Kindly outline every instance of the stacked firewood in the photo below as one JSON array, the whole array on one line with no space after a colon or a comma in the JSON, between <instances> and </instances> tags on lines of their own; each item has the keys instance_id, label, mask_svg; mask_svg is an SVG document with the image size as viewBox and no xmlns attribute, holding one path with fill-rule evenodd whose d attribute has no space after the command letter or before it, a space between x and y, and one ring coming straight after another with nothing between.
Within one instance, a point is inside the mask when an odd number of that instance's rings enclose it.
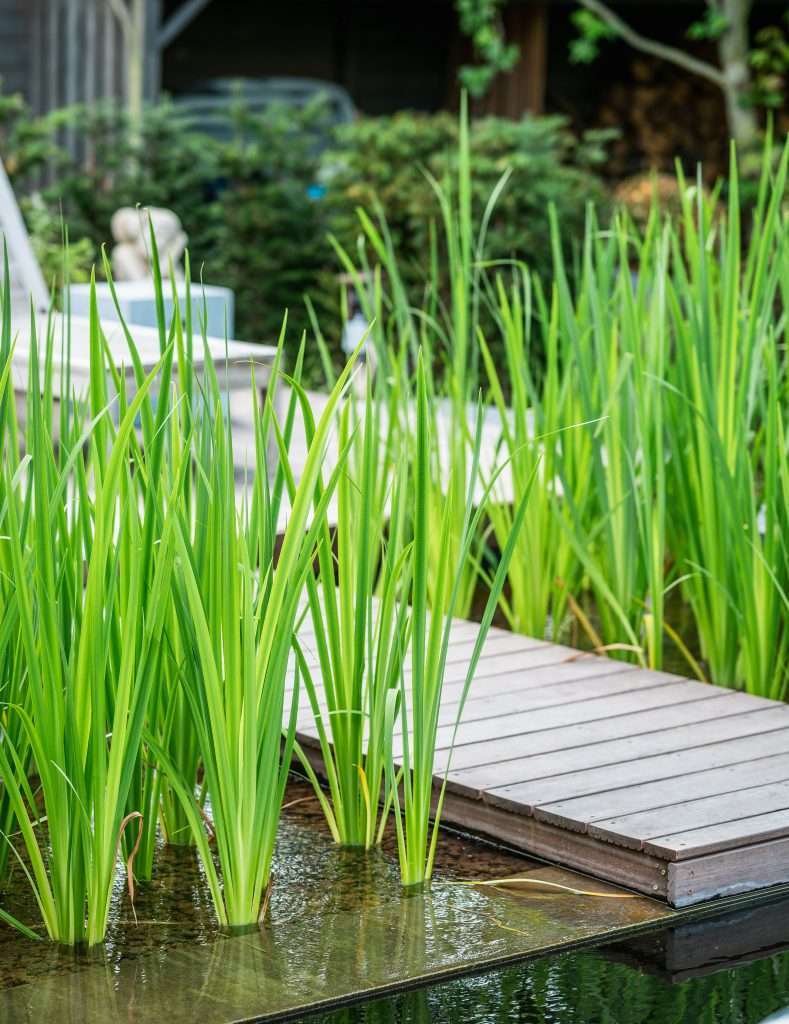
<instances>
[{"instance_id":1,"label":"stacked firewood","mask_svg":"<svg viewBox=\"0 0 789 1024\"><path fill-rule=\"evenodd\" d=\"M629 72L604 90L596 118L598 126L617 128L621 134L610 148L610 160L606 169L613 178L622 178L647 168L671 172L677 156L691 172L698 162L702 162L706 180L710 181L724 171L727 158L727 129L722 93L712 84L665 62L639 55L632 60Z\"/></svg>"}]
</instances>

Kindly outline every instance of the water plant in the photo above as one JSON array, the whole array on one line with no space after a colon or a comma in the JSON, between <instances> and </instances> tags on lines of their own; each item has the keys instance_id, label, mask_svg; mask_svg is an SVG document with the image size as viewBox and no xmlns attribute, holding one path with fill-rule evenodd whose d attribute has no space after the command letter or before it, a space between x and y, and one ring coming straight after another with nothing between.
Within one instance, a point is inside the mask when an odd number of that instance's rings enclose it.
<instances>
[{"instance_id":1,"label":"water plant","mask_svg":"<svg viewBox=\"0 0 789 1024\"><path fill-rule=\"evenodd\" d=\"M338 482L333 524L324 516L319 542L316 574L308 573L306 580L312 630L296 653L317 728L329 797L324 794L306 755L297 747L301 763L313 783L336 843L370 848L380 841L389 801L381 811L386 758L385 712L388 693L399 685L407 644L408 614L402 595L407 587L410 472L407 461L399 457L399 399L395 387L389 388L386 404L374 396L369 378L362 408L350 400L344 405L339 422L340 447L348 447L348 460ZM320 686L308 662L307 652L317 657Z\"/></svg>"},{"instance_id":2,"label":"water plant","mask_svg":"<svg viewBox=\"0 0 789 1024\"><path fill-rule=\"evenodd\" d=\"M144 525L143 544L140 554L144 581L150 579L152 561L162 526L162 496L166 493L188 522L193 518L191 449L196 383L193 363L192 310L189 257L186 257L185 308L182 320L177 290L173 284L174 313L169 324L165 318L164 285L155 237L151 227L152 276L160 354L172 349L153 395L150 390L144 394L139 414L139 439L135 431L129 441L140 458L143 449L146 454L146 472L132 474L133 490L124 492L123 501L136 501L141 506ZM122 848L138 879L151 879L160 818L169 842L183 843L191 836L185 822L177 817L180 805L168 797L168 787L144 738L127 797L128 814L140 814L138 834L122 836ZM173 753L184 772L196 779L197 761L195 738L184 716L184 703L180 689L173 681L179 670L189 670L189 665L180 659L179 624L172 601L168 600L162 632L166 641L159 648L155 683L149 695L146 713L146 729L158 727L173 744ZM119 322L125 338L137 388L142 386L145 376L133 334L124 317L106 253L102 252L104 270ZM113 360L107 360L107 371L116 393L122 396L125 388L120 372Z\"/></svg>"},{"instance_id":3,"label":"water plant","mask_svg":"<svg viewBox=\"0 0 789 1024\"><path fill-rule=\"evenodd\" d=\"M402 673L399 686L387 694L387 780L394 814L401 879L405 886L420 885L431 878L450 760L434 806L434 769L437 731L452 619L456 614L463 581L464 563L470 556L495 478L479 493L483 419L481 403L477 408L471 448L471 462L462 493L462 509L452 508L452 502L459 499L460 489L448 488L437 544L440 558L433 560L436 543L431 534L430 502L433 483L430 468L432 416L429 407L429 392L424 360L419 353L416 374L416 417L414 446L413 532L410 579L411 612L410 677ZM457 728L524 519L530 491L530 486L519 496L510 535L499 559L466 673L456 718ZM401 742L400 771L395 764L393 738L399 730ZM458 519L462 522L459 548L450 543L451 534Z\"/></svg>"},{"instance_id":4,"label":"water plant","mask_svg":"<svg viewBox=\"0 0 789 1024\"><path fill-rule=\"evenodd\" d=\"M26 702L26 676L23 650L18 629L19 608L15 593L13 567L7 543L0 543L0 649L4 654L0 664L0 726L25 765L29 760L29 747L21 716L12 710ZM0 456L8 458L12 465L19 465L21 459L11 378L12 338L11 334L10 287L8 260L6 255L2 296L2 316L0 330ZM8 779L0 783L0 831L6 837L13 832L15 818ZM3 512L0 516L0 526L6 534L10 502L15 504L14 513L18 521L24 517L24 497L19 489L6 490L3 482L0 486ZM5 878L11 849L9 842L0 839L0 880Z\"/></svg>"},{"instance_id":5,"label":"water plant","mask_svg":"<svg viewBox=\"0 0 789 1024\"><path fill-rule=\"evenodd\" d=\"M659 669L667 646L676 648L691 673L767 696L784 696L787 684L785 540L782 468L787 457L785 340L786 334L786 152L776 161L768 139L758 198L747 241L743 237L736 158L733 154L726 211L702 187L679 178L683 204L680 222L671 221L655 204L643 230L620 214L604 229L590 211L577 274L569 271L554 221L554 281L547 300L528 271L498 266L485 294L504 344L505 366L498 365L485 333L479 339L491 396L501 422L500 449L509 456L515 494L522 466L539 450L544 458L501 605L512 627L541 637L549 624L554 638L561 633L566 599L594 646ZM501 494L488 513L498 543L507 536L512 507ZM692 615L682 635L665 607L681 593ZM546 361L541 374L530 357L531 331L540 328Z\"/></svg>"},{"instance_id":6,"label":"water plant","mask_svg":"<svg viewBox=\"0 0 789 1024\"><path fill-rule=\"evenodd\" d=\"M351 372L350 362L338 379L310 439L309 453L297 482L288 461L288 447L296 405L308 411L309 404L296 377L291 383L292 393L283 431L275 420L271 400L255 412L255 473L247 485L251 493L237 509L232 439L220 402L210 402L204 412L195 451L203 495L196 498L199 513L193 530L181 517L175 540L174 594L187 658L196 668L181 679L198 742L209 823L194 792L194 780L182 778L163 747L151 735L148 740L187 816L208 879L220 924L233 928L253 926L264 912L279 815L293 750L299 690L298 671L291 694L287 695L288 664L307 574L311 569L326 510L344 466L348 446L343 447L315 506L314 498L337 407ZM290 497L289 513L276 562L275 554L282 498L286 492ZM270 433L275 435L279 456L272 484L266 463ZM219 395L215 375L211 393Z\"/></svg>"},{"instance_id":7,"label":"water plant","mask_svg":"<svg viewBox=\"0 0 789 1024\"><path fill-rule=\"evenodd\" d=\"M741 686L766 696L785 696L789 682L787 655L787 577L785 573L785 490L783 485L789 441L786 420L786 352L780 348L786 334L785 280L789 271L789 246L785 202L789 142L775 168L769 141L748 243L743 246L736 155L732 154L728 205L725 218L717 216L698 188L694 202L686 189L680 235L674 237L670 305L676 352L671 380L673 391L670 421L672 493L680 513L671 532L673 545L683 568L683 592L693 610L702 652L715 682Z\"/></svg>"},{"instance_id":8,"label":"water plant","mask_svg":"<svg viewBox=\"0 0 789 1024\"><path fill-rule=\"evenodd\" d=\"M409 268L401 267L398 250L380 204L376 203L371 211L357 210L362 234L357 254L349 253L335 241L335 250L353 285L370 328L370 338L383 379L396 380L403 400L409 390L400 379L408 366L414 367L418 350L422 351L429 412L433 419L430 459L432 478L441 485L431 491L430 513L433 523L431 535L436 544L445 508L454 509L456 518L445 542L452 547L451 560L461 567L457 611L460 616L469 614L483 566L484 535L474 536L468 559L457 558L465 543L463 513L466 483L472 458L469 423L478 391L478 349L476 342L483 307L486 238L497 201L510 175L505 170L487 201L478 224L472 206L472 167L467 100L462 96L457 159L440 181L424 170L436 202L438 228L431 221L429 250L421 270L421 302L415 306L407 281ZM445 551L434 547L433 558L445 557Z\"/></svg>"},{"instance_id":9,"label":"water plant","mask_svg":"<svg viewBox=\"0 0 789 1024\"><path fill-rule=\"evenodd\" d=\"M505 364L500 368L482 330L478 336L491 399L499 416L500 432L496 453L508 463L486 509L498 550L502 549L513 531L514 496L524 493L531 485L531 496L509 569L507 587L500 595L500 606L511 629L537 637L559 638L565 618L568 596L578 592L583 573L569 540L567 525L570 503L577 512L584 508L588 492L591 437L583 428L583 414L573 376L574 360L568 344L560 350L558 290L554 287L548 300L525 266L520 265L498 272L490 298L504 345ZM542 334L545 363L542 378L538 377L532 334L539 327ZM563 489L572 480L574 488L571 498L565 503Z\"/></svg>"},{"instance_id":10,"label":"water plant","mask_svg":"<svg viewBox=\"0 0 789 1024\"><path fill-rule=\"evenodd\" d=\"M21 719L25 745L6 732L0 745L0 772L15 818L16 837L5 837L32 889L48 936L59 942L96 944L104 938L116 870L117 850L124 828L140 815L127 813L127 798L139 752L148 698L156 673L159 637L169 596L175 534L164 497L162 526L146 577L144 523L137 502L125 500L132 488L132 471L146 473L148 456L132 450L132 430L147 393L172 358L171 346L128 403L121 393L118 426L113 423L94 291L90 319L91 377L85 420L77 413L78 435L68 429L60 435L57 455L53 441L52 324L48 324L42 376L35 316L31 320L28 397L25 431L26 453L18 463L12 462L13 446L7 443L3 468L4 538L13 584L13 601L26 678L24 699L5 712ZM6 366L3 383L6 420L16 434ZM3 631L0 661L15 657L16 638ZM69 400L61 401L61 423L67 425Z\"/></svg>"},{"instance_id":11,"label":"water plant","mask_svg":"<svg viewBox=\"0 0 789 1024\"><path fill-rule=\"evenodd\" d=\"M573 365L572 378L591 443L587 466L562 467L562 482L570 515L563 524L579 565L588 576L595 598L604 638L655 669L662 666L665 544L665 491L663 389L665 373L668 240L655 210L643 239L635 239L628 221L616 218L608 232L601 232L590 210L577 295L572 294L558 238L558 227L554 223L555 279L558 295L559 331L566 337ZM580 468L589 476L589 491L582 506L573 500L585 484L571 472ZM634 252L639 272L635 284L630 270Z\"/></svg>"}]
</instances>

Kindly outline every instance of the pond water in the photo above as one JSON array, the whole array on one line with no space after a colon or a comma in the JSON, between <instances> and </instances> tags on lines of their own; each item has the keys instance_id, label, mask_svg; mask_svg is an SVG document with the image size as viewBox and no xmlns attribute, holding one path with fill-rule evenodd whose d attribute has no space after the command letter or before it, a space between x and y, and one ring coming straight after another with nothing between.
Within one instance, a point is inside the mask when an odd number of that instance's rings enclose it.
<instances>
[{"instance_id":1,"label":"pond water","mask_svg":"<svg viewBox=\"0 0 789 1024\"><path fill-rule=\"evenodd\" d=\"M390 835L381 852L342 851L332 845L309 787L299 782L290 785L274 866L275 881L266 926L245 936L227 937L217 927L201 870L190 850L161 850L153 881L139 884L134 912L119 878L106 945L92 954L60 950L0 926L0 1020L23 1024L53 1020L63 1024L105 1024L110 1021L222 1024L233 1021L305 1018L307 1011L375 998L369 1005L316 1019L328 1022L408 1020L623 1022L646 1020L667 1024L688 1020L757 1022L761 1016L683 1016L673 1003L691 982L684 978L760 950L761 964L733 971L730 989L702 979L716 999L739 999L747 987L762 993L762 1016L780 1006L789 980L789 965L772 954L789 930L789 903L758 906L754 898L737 901L738 924L721 926L643 897L633 897L614 887L467 838L444 834L434 883L425 891L410 895L401 890ZM641 1007L667 1006L664 1016L620 1016L618 999L625 987ZM17 883L2 895L4 905L33 924L35 911ZM516 876L527 884L504 889L465 884L476 879L498 879ZM595 953L577 952L579 947L618 939L620 945ZM538 884L545 881L601 894L584 897ZM381 1001L379 997L406 985L420 990ZM751 970L764 972L751 985ZM655 932L668 923L672 932Z\"/></svg>"},{"instance_id":2,"label":"pond water","mask_svg":"<svg viewBox=\"0 0 789 1024\"><path fill-rule=\"evenodd\" d=\"M467 1024L753 1024L789 1022L789 954L783 953L728 968L719 965L715 972L678 980L645 967L616 961L627 950L603 950L563 953L472 977L455 979L426 989L404 993L329 1013L302 1018L303 1024L427 1024L431 1022L463 1022Z\"/></svg>"}]
</instances>

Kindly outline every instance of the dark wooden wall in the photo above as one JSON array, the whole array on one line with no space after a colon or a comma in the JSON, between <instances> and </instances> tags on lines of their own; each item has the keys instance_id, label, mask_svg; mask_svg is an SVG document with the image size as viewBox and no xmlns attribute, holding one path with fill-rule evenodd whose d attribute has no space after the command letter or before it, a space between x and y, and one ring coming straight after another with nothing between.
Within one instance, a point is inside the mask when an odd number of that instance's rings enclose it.
<instances>
[{"instance_id":1,"label":"dark wooden wall","mask_svg":"<svg viewBox=\"0 0 789 1024\"><path fill-rule=\"evenodd\" d=\"M348 90L358 108L374 115L405 108L436 110L445 105L454 75L452 64L455 22L451 0L296 0L289 4L250 3L246 0L214 0L163 54L163 88L172 92L186 91L202 78L222 76L295 76L337 81ZM166 15L173 5L165 6Z\"/></svg>"},{"instance_id":2,"label":"dark wooden wall","mask_svg":"<svg viewBox=\"0 0 789 1024\"><path fill-rule=\"evenodd\" d=\"M10 93L26 90L29 68L28 26L24 8L24 0L0 0L0 72L3 92Z\"/></svg>"}]
</instances>

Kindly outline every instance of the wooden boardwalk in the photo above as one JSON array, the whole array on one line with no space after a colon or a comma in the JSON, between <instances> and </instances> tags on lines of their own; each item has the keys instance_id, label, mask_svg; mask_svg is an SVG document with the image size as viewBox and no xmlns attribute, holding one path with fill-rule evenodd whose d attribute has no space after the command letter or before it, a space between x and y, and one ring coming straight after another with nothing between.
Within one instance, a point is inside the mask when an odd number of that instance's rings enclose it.
<instances>
[{"instance_id":1,"label":"wooden boardwalk","mask_svg":"<svg viewBox=\"0 0 789 1024\"><path fill-rule=\"evenodd\" d=\"M450 758L450 745L461 692L477 626L460 620L453 628L438 732L437 785L449 765L444 822L488 835L528 852L665 900L676 907L789 881L789 705L594 656L495 628L488 635ZM305 693L297 727L302 746L318 761L316 732ZM304 648L311 651L309 627L305 625Z\"/></svg>"}]
</instances>

